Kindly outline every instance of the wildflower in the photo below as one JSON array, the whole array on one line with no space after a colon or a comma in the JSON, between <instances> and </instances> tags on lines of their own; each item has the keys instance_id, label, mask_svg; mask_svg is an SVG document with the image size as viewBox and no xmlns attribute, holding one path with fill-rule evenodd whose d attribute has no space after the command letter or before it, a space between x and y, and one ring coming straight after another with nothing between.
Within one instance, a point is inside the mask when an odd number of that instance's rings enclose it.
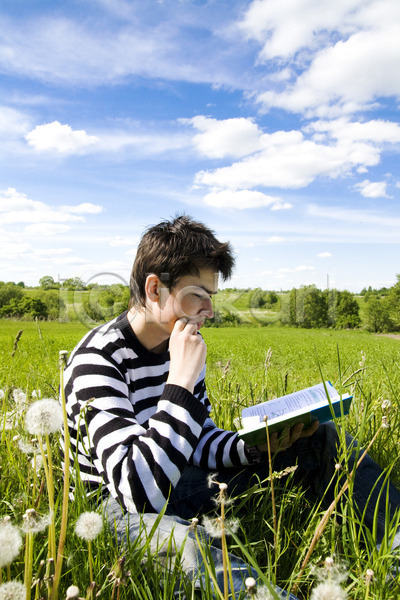
<instances>
[{"instance_id":1,"label":"wildflower","mask_svg":"<svg viewBox=\"0 0 400 600\"><path fill-rule=\"evenodd\" d=\"M101 516L97 513L93 511L89 511L81 514L76 522L75 531L78 536L79 537L87 541L91 541L95 539L100 533L103 527L103 520Z\"/></svg>"},{"instance_id":2,"label":"wildflower","mask_svg":"<svg viewBox=\"0 0 400 600\"><path fill-rule=\"evenodd\" d=\"M0 522L0 568L9 565L18 555L20 551L22 540L19 530L8 521Z\"/></svg>"},{"instance_id":3,"label":"wildflower","mask_svg":"<svg viewBox=\"0 0 400 600\"><path fill-rule=\"evenodd\" d=\"M26 590L25 586L21 583L15 580L11 580L0 585L0 600L25 600L26 596Z\"/></svg>"},{"instance_id":4,"label":"wildflower","mask_svg":"<svg viewBox=\"0 0 400 600\"><path fill-rule=\"evenodd\" d=\"M37 533L45 530L47 526L49 526L51 522L51 515L39 515L35 509L28 509L23 516L23 521L22 530L26 533Z\"/></svg>"},{"instance_id":5,"label":"wildflower","mask_svg":"<svg viewBox=\"0 0 400 600\"><path fill-rule=\"evenodd\" d=\"M388 417L385 415L383 416L382 417L382 426L384 429L388 429L389 427Z\"/></svg>"},{"instance_id":6,"label":"wildflower","mask_svg":"<svg viewBox=\"0 0 400 600\"><path fill-rule=\"evenodd\" d=\"M346 600L347 596L345 591L338 583L333 580L319 583L311 592L310 600Z\"/></svg>"},{"instance_id":7,"label":"wildflower","mask_svg":"<svg viewBox=\"0 0 400 600\"><path fill-rule=\"evenodd\" d=\"M63 422L63 415L61 406L56 400L50 399L43 399L37 401L30 406L26 414L26 427L29 433L40 436L48 435L59 430Z\"/></svg>"},{"instance_id":8,"label":"wildflower","mask_svg":"<svg viewBox=\"0 0 400 600\"><path fill-rule=\"evenodd\" d=\"M74 600L78 598L79 596L79 588L75 585L70 585L66 591L66 600Z\"/></svg>"},{"instance_id":9,"label":"wildflower","mask_svg":"<svg viewBox=\"0 0 400 600\"><path fill-rule=\"evenodd\" d=\"M391 408L391 404L390 400L384 400L381 405L381 407L383 411L388 410Z\"/></svg>"}]
</instances>

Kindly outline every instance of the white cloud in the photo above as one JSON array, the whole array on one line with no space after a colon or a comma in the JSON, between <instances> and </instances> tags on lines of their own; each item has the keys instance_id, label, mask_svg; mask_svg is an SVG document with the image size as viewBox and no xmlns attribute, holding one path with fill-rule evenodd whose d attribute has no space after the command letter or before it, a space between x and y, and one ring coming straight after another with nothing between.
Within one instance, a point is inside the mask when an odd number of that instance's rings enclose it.
<instances>
[{"instance_id":1,"label":"white cloud","mask_svg":"<svg viewBox=\"0 0 400 600\"><path fill-rule=\"evenodd\" d=\"M243 209L266 207L273 209L277 207L288 208L292 207L287 203L283 205L281 198L267 195L257 191L245 190L234 191L227 189L219 191L212 191L204 196L204 202L208 205L220 208L244 210Z\"/></svg>"},{"instance_id":2,"label":"white cloud","mask_svg":"<svg viewBox=\"0 0 400 600\"><path fill-rule=\"evenodd\" d=\"M90 203L83 203L75 206L68 205L62 206L61 205L60 210L75 214L96 214L101 213L104 207Z\"/></svg>"},{"instance_id":3,"label":"white cloud","mask_svg":"<svg viewBox=\"0 0 400 600\"><path fill-rule=\"evenodd\" d=\"M267 239L267 242L272 243L280 243L284 241L284 238L280 236L272 236Z\"/></svg>"},{"instance_id":4,"label":"white cloud","mask_svg":"<svg viewBox=\"0 0 400 600\"><path fill-rule=\"evenodd\" d=\"M197 185L215 186L232 190L245 188L250 189L260 186L271 187L290 188L294 189L307 186L319 176L336 177L347 174L360 165L369 167L378 164L380 159L380 151L375 145L362 142L346 143L317 143L313 140L306 139L300 131L279 131L272 134L263 134L261 138L262 150L228 166L219 168L212 171L201 171L196 174L195 181Z\"/></svg>"},{"instance_id":5,"label":"white cloud","mask_svg":"<svg viewBox=\"0 0 400 600\"><path fill-rule=\"evenodd\" d=\"M30 120L26 115L8 106L0 106L0 135L2 138L10 136L19 136L25 134L30 125Z\"/></svg>"},{"instance_id":6,"label":"white cloud","mask_svg":"<svg viewBox=\"0 0 400 600\"><path fill-rule=\"evenodd\" d=\"M363 211L352 209L348 209L341 207L337 207L319 206L315 204L309 204L307 207L307 213L311 216L316 217L320 217L325 220L330 220L348 223L366 224L370 224L374 226L370 231L369 234L377 232L380 226L392 230L395 228L400 228L400 217L390 216L391 215L386 216L374 211Z\"/></svg>"},{"instance_id":7,"label":"white cloud","mask_svg":"<svg viewBox=\"0 0 400 600\"><path fill-rule=\"evenodd\" d=\"M56 222L56 224L80 221L85 221L85 218L78 213L85 212L99 212L101 208L91 204L82 204L75 207L66 206L62 207L52 207L40 201L29 199L26 194L19 192L14 188L9 188L5 190L0 190L0 209L2 224L21 223L37 224L36 232L39 232L41 226L43 229L44 223L49 225L44 229L49 233ZM35 230L30 229L30 233Z\"/></svg>"},{"instance_id":8,"label":"white cloud","mask_svg":"<svg viewBox=\"0 0 400 600\"><path fill-rule=\"evenodd\" d=\"M221 158L230 157L239 158L255 152L260 148L260 141L261 133L258 127L251 119L241 118L235 118L220 120L203 116L197 116L189 120L193 127L201 132L197 134L193 137L193 143L196 150L201 154L211 158Z\"/></svg>"},{"instance_id":9,"label":"white cloud","mask_svg":"<svg viewBox=\"0 0 400 600\"><path fill-rule=\"evenodd\" d=\"M70 230L70 226L57 223L35 223L25 227L24 231L28 235L36 237L44 237L57 236L65 233Z\"/></svg>"},{"instance_id":10,"label":"white cloud","mask_svg":"<svg viewBox=\"0 0 400 600\"><path fill-rule=\"evenodd\" d=\"M61 154L81 154L99 142L99 138L89 135L83 130L74 130L68 125L63 125L57 121L43 125L36 126L35 129L28 133L25 137L29 145L38 151L53 151L55 150Z\"/></svg>"},{"instance_id":11,"label":"white cloud","mask_svg":"<svg viewBox=\"0 0 400 600\"><path fill-rule=\"evenodd\" d=\"M369 107L381 97L400 97L400 79L396 76L400 67L400 3L396 0L336 0L332 2L322 2L318 0L282 0L278 3L274 0L253 0L238 27L247 39L254 39L260 44L259 63L265 63L271 73L269 80L273 83L281 72L285 75L280 80L287 83L274 89L270 86L258 96L265 109L279 107L289 111L322 116L337 116ZM286 77L290 70L290 78Z\"/></svg>"},{"instance_id":12,"label":"white cloud","mask_svg":"<svg viewBox=\"0 0 400 600\"><path fill-rule=\"evenodd\" d=\"M387 182L383 181L377 182L371 182L367 179L355 185L355 188L359 190L362 196L369 198L379 198L388 197L386 192Z\"/></svg>"},{"instance_id":13,"label":"white cloud","mask_svg":"<svg viewBox=\"0 0 400 600\"><path fill-rule=\"evenodd\" d=\"M351 121L346 118L331 120L332 121L318 120L313 122L303 130L303 131L319 134L325 134L319 139L324 139L328 137L338 140L342 143L350 144L358 142L370 142L376 144L396 144L400 142L400 127L398 123L379 119L362 122L358 121Z\"/></svg>"},{"instance_id":14,"label":"white cloud","mask_svg":"<svg viewBox=\"0 0 400 600\"><path fill-rule=\"evenodd\" d=\"M278 3L274 0L256 0L251 3L242 20L238 25L244 34L249 38L255 39L263 45L260 54L260 60L289 57L297 53L300 49L318 46L324 41L329 40L329 32L337 30L347 31L353 28L351 16L357 8L362 5L363 0L335 0L335 2L321 2L321 0L282 0Z\"/></svg>"},{"instance_id":15,"label":"white cloud","mask_svg":"<svg viewBox=\"0 0 400 600\"><path fill-rule=\"evenodd\" d=\"M119 236L115 236L110 240L110 246L117 247L126 246L130 247L134 245L137 245L137 238L129 237L125 237L121 236L117 235Z\"/></svg>"},{"instance_id":16,"label":"white cloud","mask_svg":"<svg viewBox=\"0 0 400 600\"><path fill-rule=\"evenodd\" d=\"M332 257L332 254L329 252L321 252L317 254L317 257L320 258L328 258Z\"/></svg>"},{"instance_id":17,"label":"white cloud","mask_svg":"<svg viewBox=\"0 0 400 600\"><path fill-rule=\"evenodd\" d=\"M346 40L342 40L318 53L307 70L300 74L295 83L288 85L283 92L269 91L260 94L258 100L265 108L278 107L294 112L332 116L354 112L363 108L367 108L380 97L400 96L400 79L393 75L400 70L400 26L394 23L383 30L369 31L358 31Z\"/></svg>"}]
</instances>

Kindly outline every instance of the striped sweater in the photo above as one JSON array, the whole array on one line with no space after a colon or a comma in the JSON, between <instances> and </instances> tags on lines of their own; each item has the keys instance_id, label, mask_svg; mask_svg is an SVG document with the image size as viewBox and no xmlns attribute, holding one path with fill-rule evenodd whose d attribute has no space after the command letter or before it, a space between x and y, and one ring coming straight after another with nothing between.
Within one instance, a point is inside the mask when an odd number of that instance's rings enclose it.
<instances>
[{"instance_id":1,"label":"striped sweater","mask_svg":"<svg viewBox=\"0 0 400 600\"><path fill-rule=\"evenodd\" d=\"M124 313L112 321L94 329L85 336L72 353L65 371L65 388L71 445L70 462L72 471L75 457L79 464L80 478L90 490L101 489L120 501L128 512L159 512L167 501L170 492L177 484L185 467L190 464L212 470L249 464L250 460L244 443L238 439L236 433L217 428L209 415L211 407L207 396L203 371L196 384L193 394L179 386L166 384L169 368L169 351L158 355L143 347L135 335L127 319L128 314Z\"/></svg>"}]
</instances>

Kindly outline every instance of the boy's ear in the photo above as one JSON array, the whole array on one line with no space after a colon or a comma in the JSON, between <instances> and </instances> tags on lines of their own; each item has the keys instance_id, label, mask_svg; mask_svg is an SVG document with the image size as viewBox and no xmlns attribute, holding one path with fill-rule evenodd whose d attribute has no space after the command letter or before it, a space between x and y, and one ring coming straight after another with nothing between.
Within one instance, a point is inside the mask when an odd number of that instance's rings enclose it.
<instances>
[{"instance_id":1,"label":"boy's ear","mask_svg":"<svg viewBox=\"0 0 400 600\"><path fill-rule=\"evenodd\" d=\"M152 302L159 302L161 296L161 292L160 288L161 286L161 282L158 276L154 274L151 274L146 277L145 288L146 298Z\"/></svg>"}]
</instances>

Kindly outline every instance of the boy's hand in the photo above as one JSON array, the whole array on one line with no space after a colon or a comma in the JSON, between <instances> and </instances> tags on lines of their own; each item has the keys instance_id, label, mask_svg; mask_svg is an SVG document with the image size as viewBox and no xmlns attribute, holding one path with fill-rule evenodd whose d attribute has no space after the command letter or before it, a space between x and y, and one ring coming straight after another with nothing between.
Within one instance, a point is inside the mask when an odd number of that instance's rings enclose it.
<instances>
[{"instance_id":1,"label":"boy's hand","mask_svg":"<svg viewBox=\"0 0 400 600\"><path fill-rule=\"evenodd\" d=\"M319 421L314 421L310 426L304 429L304 423L299 423L286 432L286 433L283 437L277 431L270 436L270 448L272 453L283 451L290 447L295 442L300 438L312 436L318 428L319 424ZM268 447L266 442L257 446L258 449L263 452L268 452Z\"/></svg>"},{"instance_id":2,"label":"boy's hand","mask_svg":"<svg viewBox=\"0 0 400 600\"><path fill-rule=\"evenodd\" d=\"M170 357L170 368L167 383L178 385L185 388L192 393L196 382L205 364L207 349L202 337L198 333L196 322L188 321L185 317L177 320L171 334L169 343Z\"/></svg>"}]
</instances>

